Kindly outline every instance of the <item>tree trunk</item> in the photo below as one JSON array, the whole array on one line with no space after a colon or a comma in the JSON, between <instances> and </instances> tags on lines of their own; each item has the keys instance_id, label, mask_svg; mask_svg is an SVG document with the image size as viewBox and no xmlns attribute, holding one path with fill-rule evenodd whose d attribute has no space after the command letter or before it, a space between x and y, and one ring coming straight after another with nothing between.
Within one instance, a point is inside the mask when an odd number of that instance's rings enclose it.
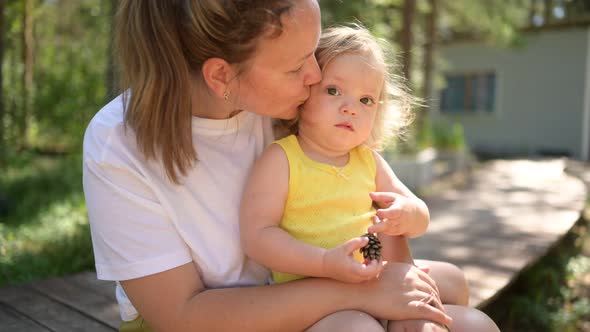
<instances>
[{"instance_id":1,"label":"tree trunk","mask_svg":"<svg viewBox=\"0 0 590 332\"><path fill-rule=\"evenodd\" d=\"M22 115L20 123L20 130L19 137L22 141L18 144L21 148L26 146L26 140L31 113L31 109L33 94L33 83L34 47L33 24L33 0L23 0L23 15L22 38L22 43L23 47L22 52L22 59L24 67L22 81L23 79L22 102Z\"/></svg>"},{"instance_id":2,"label":"tree trunk","mask_svg":"<svg viewBox=\"0 0 590 332\"><path fill-rule=\"evenodd\" d=\"M6 153L6 149L4 123L5 119L3 87L3 75L2 66L4 59L4 39L5 35L4 26L4 20L5 2L4 0L0 0L0 168L4 165Z\"/></svg>"},{"instance_id":3,"label":"tree trunk","mask_svg":"<svg viewBox=\"0 0 590 332\"><path fill-rule=\"evenodd\" d=\"M430 98L432 97L433 85L433 75L435 68L435 56L437 41L437 26L439 11L438 4L438 0L429 0L430 10L427 18L426 37L426 42L424 46L424 97L427 106L431 106Z\"/></svg>"},{"instance_id":4,"label":"tree trunk","mask_svg":"<svg viewBox=\"0 0 590 332\"><path fill-rule=\"evenodd\" d=\"M535 27L535 18L537 11L537 0L530 0L529 15L529 24L531 27Z\"/></svg>"},{"instance_id":5,"label":"tree trunk","mask_svg":"<svg viewBox=\"0 0 590 332\"><path fill-rule=\"evenodd\" d=\"M548 25L552 21L553 13L553 9L554 5L553 0L545 0L544 5L544 25Z\"/></svg>"},{"instance_id":6,"label":"tree trunk","mask_svg":"<svg viewBox=\"0 0 590 332\"><path fill-rule=\"evenodd\" d=\"M403 11L402 16L402 29L400 39L401 49L402 47L403 74L407 80L410 85L411 76L412 52L413 38L412 29L413 21L416 9L416 0L404 0Z\"/></svg>"},{"instance_id":7,"label":"tree trunk","mask_svg":"<svg viewBox=\"0 0 590 332\"><path fill-rule=\"evenodd\" d=\"M109 0L110 7L111 29L110 34L111 38L109 39L108 52L107 56L108 58L106 77L106 84L107 92L106 101L108 102L116 96L117 92L117 79L115 71L114 57L113 50L113 43L115 20L115 16L118 4L118 0Z\"/></svg>"}]
</instances>

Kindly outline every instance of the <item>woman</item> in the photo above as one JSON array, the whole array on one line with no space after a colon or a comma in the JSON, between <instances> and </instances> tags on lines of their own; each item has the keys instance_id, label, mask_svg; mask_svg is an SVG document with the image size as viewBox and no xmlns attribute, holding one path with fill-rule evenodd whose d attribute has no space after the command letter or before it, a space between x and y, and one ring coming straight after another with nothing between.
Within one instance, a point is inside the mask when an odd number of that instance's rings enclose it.
<instances>
[{"instance_id":1,"label":"woman","mask_svg":"<svg viewBox=\"0 0 590 332\"><path fill-rule=\"evenodd\" d=\"M84 187L91 227L98 278L117 281L117 296L124 322L120 330L147 330L145 324L158 331L301 331L341 310L357 310L388 319L427 319L447 325L452 321L442 310L436 285L426 272L405 264L389 264L375 281L355 285L320 279L307 279L282 285L264 286L269 271L244 257L239 240L238 207L242 189L254 160L273 138L270 118L292 119L309 95L309 86L320 81L320 73L313 54L320 34L320 14L317 0L200 0L122 0L120 4L115 39L122 71L124 94L105 106L90 123L84 139ZM377 198L387 205L388 192ZM369 269L381 269L374 263Z\"/></svg>"}]
</instances>

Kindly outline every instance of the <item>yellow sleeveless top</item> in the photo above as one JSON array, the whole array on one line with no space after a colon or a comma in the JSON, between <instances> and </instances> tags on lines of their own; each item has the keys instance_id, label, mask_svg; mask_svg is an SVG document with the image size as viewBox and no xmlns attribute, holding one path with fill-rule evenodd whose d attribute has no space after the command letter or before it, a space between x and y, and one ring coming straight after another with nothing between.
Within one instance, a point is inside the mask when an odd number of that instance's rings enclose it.
<instances>
[{"instance_id":1,"label":"yellow sleeveless top","mask_svg":"<svg viewBox=\"0 0 590 332\"><path fill-rule=\"evenodd\" d=\"M369 192L375 191L376 166L372 151L367 147L361 145L350 152L348 163L343 167L338 167L315 161L309 158L302 150L295 135L291 135L275 142L280 145L287 155L289 166L289 190L280 227L296 239L315 246L326 248L333 248L340 245L353 238L365 234L372 223L371 216L375 214ZM275 283L280 283L305 277L273 271L272 278ZM355 258L362 263L362 256L357 252Z\"/></svg>"}]
</instances>

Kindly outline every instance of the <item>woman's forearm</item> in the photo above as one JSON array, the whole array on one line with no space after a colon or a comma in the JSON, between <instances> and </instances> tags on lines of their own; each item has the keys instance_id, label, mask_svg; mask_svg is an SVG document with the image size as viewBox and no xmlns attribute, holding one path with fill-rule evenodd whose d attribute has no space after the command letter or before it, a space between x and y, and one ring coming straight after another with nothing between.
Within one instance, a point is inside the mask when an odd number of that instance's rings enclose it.
<instances>
[{"instance_id":1,"label":"woman's forearm","mask_svg":"<svg viewBox=\"0 0 590 332\"><path fill-rule=\"evenodd\" d=\"M317 321L327 315L337 311L359 307L359 303L353 303L359 296L355 296L356 286L327 279L312 278L277 285L246 288L231 288L206 290L194 296L183 309L183 322L178 324L178 331L286 331L303 331Z\"/></svg>"},{"instance_id":2,"label":"woman's forearm","mask_svg":"<svg viewBox=\"0 0 590 332\"><path fill-rule=\"evenodd\" d=\"M389 263L379 277L362 283L345 283L325 278L309 278L271 286L216 289L205 290L193 263L188 264L152 275L120 282L136 309L155 331L302 331L327 315L340 310L360 310L380 318L391 319L428 319L445 324L451 323L449 319L437 306L419 305L423 300L436 293L435 285L427 274L407 264Z\"/></svg>"}]
</instances>

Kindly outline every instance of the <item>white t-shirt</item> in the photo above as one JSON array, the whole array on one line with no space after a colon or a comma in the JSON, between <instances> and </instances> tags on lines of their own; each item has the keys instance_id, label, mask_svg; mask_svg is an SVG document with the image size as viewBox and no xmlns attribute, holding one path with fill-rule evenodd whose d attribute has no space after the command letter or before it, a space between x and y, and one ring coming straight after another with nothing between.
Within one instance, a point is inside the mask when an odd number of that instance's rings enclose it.
<instances>
[{"instance_id":1,"label":"white t-shirt","mask_svg":"<svg viewBox=\"0 0 590 332\"><path fill-rule=\"evenodd\" d=\"M273 139L271 119L243 111L231 119L217 120L192 117L192 136L198 159L195 166L182 181L181 185L172 185L160 163L154 160L146 161L138 149L131 128L124 129L122 99L120 95L98 112L88 126L84 139L83 182L91 229L98 278L105 280L126 280L157 273L191 262L195 263L206 288L214 288L265 284L268 279L268 270L247 258L241 248L239 233L239 205L244 185L255 160ZM117 282L117 296L123 320L133 320L138 314Z\"/></svg>"}]
</instances>

